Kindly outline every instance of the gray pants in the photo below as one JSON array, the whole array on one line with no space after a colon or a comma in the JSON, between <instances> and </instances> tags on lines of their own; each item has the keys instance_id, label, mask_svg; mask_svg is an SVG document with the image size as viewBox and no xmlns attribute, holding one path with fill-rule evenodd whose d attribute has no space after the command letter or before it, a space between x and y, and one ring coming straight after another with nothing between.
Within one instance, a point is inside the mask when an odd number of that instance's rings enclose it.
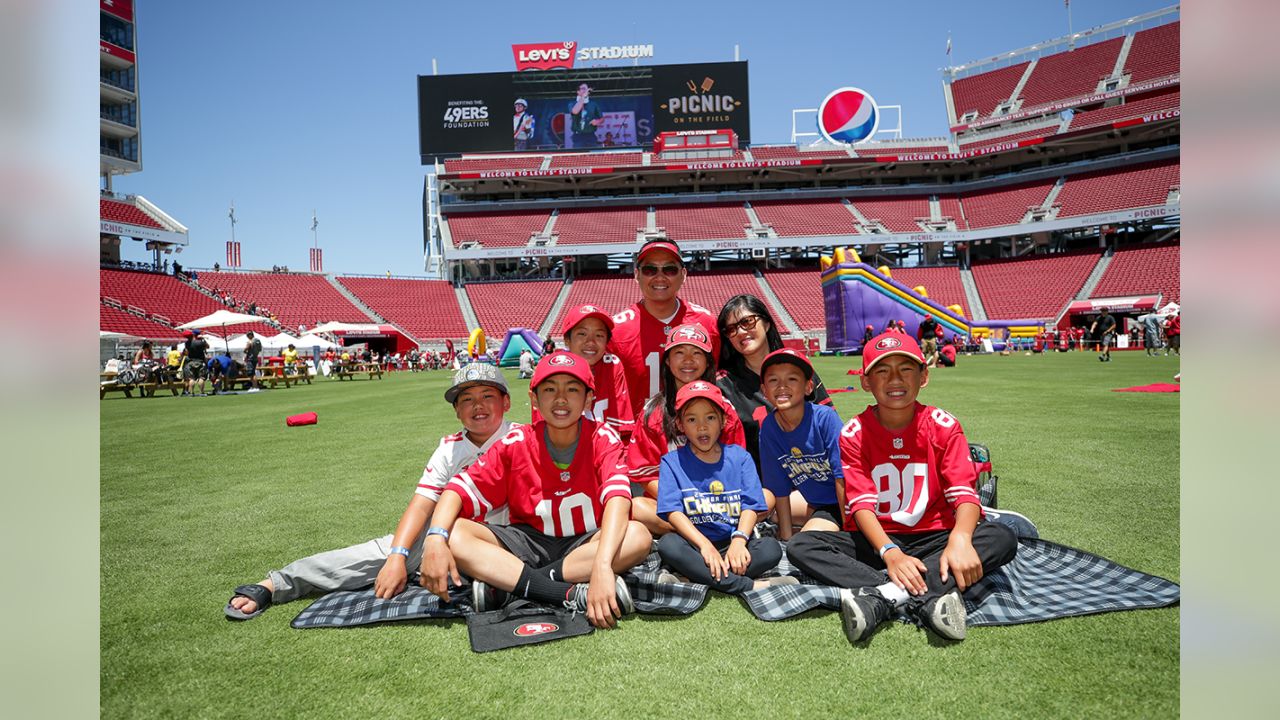
<instances>
[{"instance_id":1,"label":"gray pants","mask_svg":"<svg viewBox=\"0 0 1280 720\"><path fill-rule=\"evenodd\" d=\"M345 548L327 551L294 561L285 567L268 573L273 587L272 603L283 603L295 600L307 595L320 594L341 590L356 590L373 586L390 552L394 535L389 535ZM421 568L425 530L412 544L405 565L407 574L411 576Z\"/></svg>"}]
</instances>

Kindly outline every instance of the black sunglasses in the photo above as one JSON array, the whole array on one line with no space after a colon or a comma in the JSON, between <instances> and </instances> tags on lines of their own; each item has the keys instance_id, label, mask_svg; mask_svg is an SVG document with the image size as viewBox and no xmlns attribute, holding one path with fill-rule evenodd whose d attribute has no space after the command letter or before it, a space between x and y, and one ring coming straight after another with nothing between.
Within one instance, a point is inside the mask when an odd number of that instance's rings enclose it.
<instances>
[{"instance_id":1,"label":"black sunglasses","mask_svg":"<svg viewBox=\"0 0 1280 720\"><path fill-rule=\"evenodd\" d=\"M741 331L746 332L753 331L758 323L762 318L758 315L750 315L735 323L726 324L724 330L724 335L728 336L732 336Z\"/></svg>"},{"instance_id":2,"label":"black sunglasses","mask_svg":"<svg viewBox=\"0 0 1280 720\"><path fill-rule=\"evenodd\" d=\"M660 266L649 264L639 266L640 273L646 277L653 277L660 271L665 275L669 277L678 276L683 266L671 264Z\"/></svg>"}]
</instances>

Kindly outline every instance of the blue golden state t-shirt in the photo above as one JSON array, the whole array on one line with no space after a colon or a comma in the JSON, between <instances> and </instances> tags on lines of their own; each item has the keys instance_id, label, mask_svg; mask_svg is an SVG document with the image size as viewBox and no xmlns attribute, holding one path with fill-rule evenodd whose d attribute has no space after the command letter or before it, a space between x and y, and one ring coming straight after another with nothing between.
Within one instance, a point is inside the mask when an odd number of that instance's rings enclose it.
<instances>
[{"instance_id":1,"label":"blue golden state t-shirt","mask_svg":"<svg viewBox=\"0 0 1280 720\"><path fill-rule=\"evenodd\" d=\"M839 504L836 492L837 483L843 483L839 443L842 421L832 408L806 402L804 417L798 426L790 432L784 432L778 424L773 412L760 425L760 446L762 485L780 498L784 498L794 490L798 490L810 506Z\"/></svg>"},{"instance_id":2,"label":"blue golden state t-shirt","mask_svg":"<svg viewBox=\"0 0 1280 720\"><path fill-rule=\"evenodd\" d=\"M697 457L690 446L686 445L664 455L660 460L657 514L665 520L671 512L679 511L685 514L705 537L713 542L729 539L737 526L742 510L767 511L754 461L745 449L737 445L722 445L721 459L715 463L707 463Z\"/></svg>"}]
</instances>

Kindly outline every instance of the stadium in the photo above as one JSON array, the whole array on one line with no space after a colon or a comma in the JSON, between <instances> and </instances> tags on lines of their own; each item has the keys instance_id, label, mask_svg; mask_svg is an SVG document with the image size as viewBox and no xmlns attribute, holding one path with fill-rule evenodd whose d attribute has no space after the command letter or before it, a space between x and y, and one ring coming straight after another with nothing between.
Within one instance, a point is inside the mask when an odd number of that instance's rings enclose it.
<instances>
[{"instance_id":1,"label":"stadium","mask_svg":"<svg viewBox=\"0 0 1280 720\"><path fill-rule=\"evenodd\" d=\"M100 359L130 357L142 341L177 347L191 326L243 357L246 331L266 340L269 356L292 341L312 365L292 387L278 361L267 367L285 386L254 398L178 399L182 384L102 372L102 706L104 715L222 713L230 696L251 693L289 698L288 714L407 713L397 699L429 687L436 694L411 706L437 715L617 715L635 690L614 686L574 699L567 713L529 707L572 690L544 673L632 672L641 657L662 682L692 695L707 689L697 677L655 658L699 658L703 678L776 661L797 693L785 716L847 708L815 700L855 672L909 697L846 697L848 711L913 713L961 693L959 684L925 688L850 652L829 612L761 624L732 599L715 597L689 621L640 616L624 631L489 656L512 664L472 661L461 621L390 623L369 631L293 632L287 625L303 603L239 628L214 617L229 588L286 561L387 531L437 438L457 429L453 417L433 405L450 382L448 372L404 373L409 354L492 354L503 367L515 366L520 348L560 338L565 311L588 303L618 314L637 300L635 251L654 239L677 242L689 272L680 297L714 314L743 293L763 299L784 342L809 354L846 420L871 400L852 377L866 327L902 320L911 335L929 314L965 354L956 368L937 369L923 401L955 411L973 441L988 445L1001 481L1001 506L1032 517L1044 537L1162 578L1178 579L1178 395L1111 392L1173 380L1178 358L1119 351L1114 366L1098 365L1091 328L1104 308L1120 321L1116 351L1139 350L1139 319L1180 305L1180 6L1174 6L1045 41L942 69L937 97L951 132L914 139L888 128L901 110L838 83L820 107L794 109L790 142L752 142L747 61L647 66L645 46L572 49L514 46L516 71L417 77L423 266L375 275L326 271L317 245L308 270L242 268L233 207L225 262L207 268L179 263L192 231L145 195L113 192L113 177L142 172L137 48L132 1L101 6ZM1162 715L1178 711L1178 609L1166 607L975 632L961 648L927 648L903 627L879 642L879 658L939 675L966 663L973 696L994 715ZM147 483L172 460L164 448L147 443L158 421L190 447L207 519L179 509L187 489ZM368 348L384 356L378 371L342 384L318 371L324 348ZM583 85L605 110L597 129L576 133L566 105ZM765 684L725 675L727 687L761 709L777 701ZM130 607L129 591L162 581L189 591ZM509 371L513 421L529 421L528 383ZM280 418L311 409L323 418L307 437L285 432ZM185 559L182 570L158 570L147 549L164 543ZM744 714L702 698L691 706L712 716ZM177 667L178 698L155 678L161 667ZM1038 670L1011 699L1009 676ZM516 133L506 136L505 111L517 97ZM268 477L290 486L288 498L252 479ZM334 675L355 681L337 693L322 689ZM123 260L135 242L150 254L145 262ZM243 662L258 671L248 678L219 666ZM578 53L628 64L572 63ZM227 309L239 315L233 323L202 323ZM244 434L238 441L222 434L228 423Z\"/></svg>"}]
</instances>

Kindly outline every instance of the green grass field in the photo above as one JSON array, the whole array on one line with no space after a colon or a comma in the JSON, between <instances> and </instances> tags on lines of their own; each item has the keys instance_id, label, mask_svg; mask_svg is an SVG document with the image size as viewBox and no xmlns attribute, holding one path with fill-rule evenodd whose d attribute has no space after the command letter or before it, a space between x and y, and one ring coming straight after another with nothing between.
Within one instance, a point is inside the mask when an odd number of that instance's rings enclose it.
<instances>
[{"instance_id":1,"label":"green grass field","mask_svg":"<svg viewBox=\"0 0 1280 720\"><path fill-rule=\"evenodd\" d=\"M1004 628L974 628L960 645L940 646L912 626L894 624L877 634L868 648L852 648L841 633L838 613L820 612L777 624L758 621L734 598L715 594L701 611L683 619L627 618L618 630L551 644L482 655L471 653L463 621L436 621L334 630L292 630L288 623L310 600L274 607L252 622L228 623L221 611L233 588L303 556L391 532L438 437L459 427L442 395L448 374L392 374L382 381L332 382L238 396L103 400L101 406L101 712L107 717L388 717L445 718L762 717L1171 717L1179 711L1179 609L1115 613ZM959 368L937 370L920 398L958 415L970 439L990 446L1000 483L1000 505L1031 516L1047 539L1088 550L1155 575L1179 580L1179 394L1112 393L1110 389L1171 380L1179 360L1119 352L1109 365L1084 352L1040 357L961 357ZM830 389L857 384L846 372L858 359L822 358L815 364ZM513 388L513 420L529 419L526 382L507 372ZM846 420L869 403L867 392L833 395ZM285 415L316 410L317 426L287 429Z\"/></svg>"}]
</instances>

